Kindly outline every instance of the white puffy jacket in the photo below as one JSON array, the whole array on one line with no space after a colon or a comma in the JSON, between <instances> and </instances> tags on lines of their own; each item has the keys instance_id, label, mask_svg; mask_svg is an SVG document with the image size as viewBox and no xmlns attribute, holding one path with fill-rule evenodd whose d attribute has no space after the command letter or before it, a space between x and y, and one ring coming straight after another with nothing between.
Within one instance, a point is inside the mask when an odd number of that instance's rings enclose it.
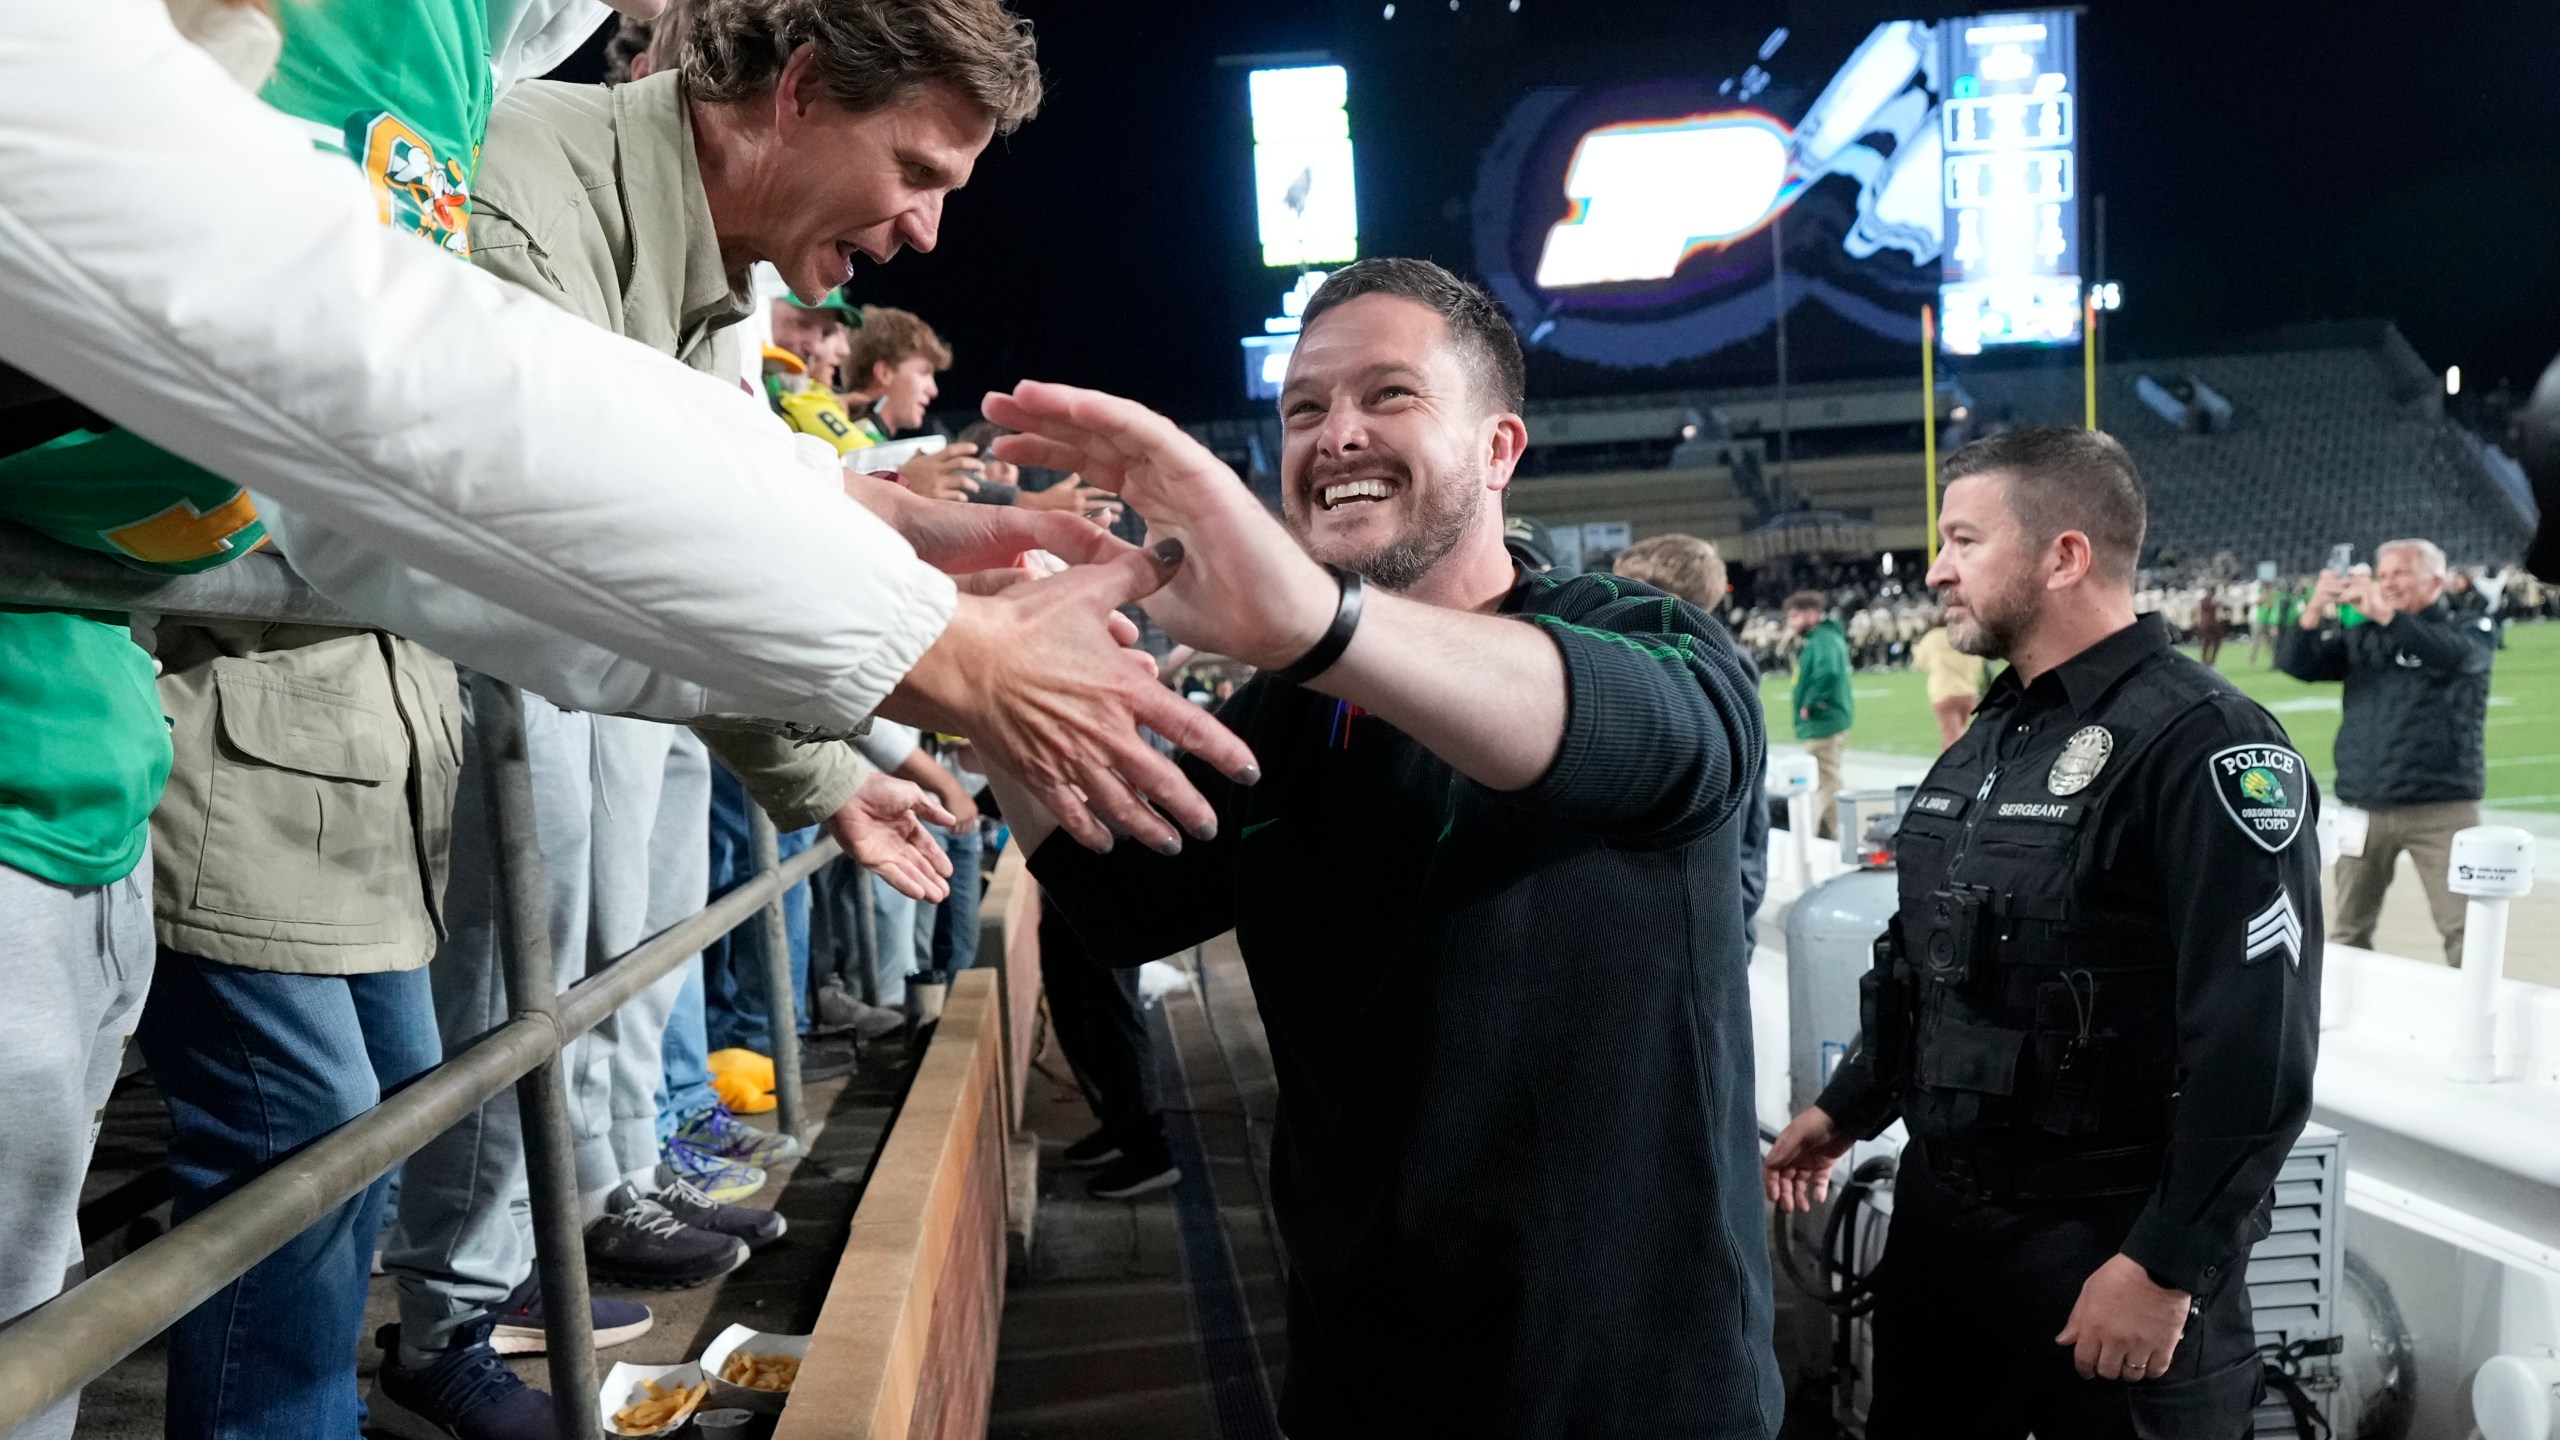
<instances>
[{"instance_id":1,"label":"white puffy jacket","mask_svg":"<svg viewBox=\"0 0 2560 1440\"><path fill-rule=\"evenodd\" d=\"M378 222L370 191L343 159L323 154L175 32L158 0L0 0L0 356L154 441L422 574L643 666L608 680L689 712L720 708L841 727L866 717L939 634L956 604L954 588L873 515L812 479L791 437L746 393L585 323Z\"/></svg>"}]
</instances>

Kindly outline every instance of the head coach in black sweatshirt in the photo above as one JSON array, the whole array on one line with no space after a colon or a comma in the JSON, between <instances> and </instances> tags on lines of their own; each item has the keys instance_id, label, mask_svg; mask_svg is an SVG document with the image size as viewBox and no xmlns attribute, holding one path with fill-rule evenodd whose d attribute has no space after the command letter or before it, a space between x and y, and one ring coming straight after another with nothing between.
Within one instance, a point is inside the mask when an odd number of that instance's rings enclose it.
<instances>
[{"instance_id":1,"label":"head coach in black sweatshirt","mask_svg":"<svg viewBox=\"0 0 2560 1440\"><path fill-rule=\"evenodd\" d=\"M1186 760L1217 813L1185 846L1170 826L1103 854L1080 848L998 783L1036 875L1100 959L1131 966L1235 929L1266 1027L1281 1095L1272 1199L1291 1263L1290 1354L1281 1420L1291 1437L1771 1437L1782 1415L1760 1197L1737 845L1763 760L1762 718L1750 671L1718 625L1674 597L1604 574L1557 581L1516 571L1503 546L1500 496L1525 445L1520 346L1489 296L1427 261L1368 260L1335 273L1311 300L1282 395L1284 518L1276 523L1229 470L1163 418L1113 396L1031 383L987 400L988 417L1024 433L998 443L1009 458L1071 469L1123 495L1149 522L1152 560L1167 580L1144 604L1175 638L1264 667L1220 713L1260 760L1260 783L1241 786Z\"/></svg>"}]
</instances>

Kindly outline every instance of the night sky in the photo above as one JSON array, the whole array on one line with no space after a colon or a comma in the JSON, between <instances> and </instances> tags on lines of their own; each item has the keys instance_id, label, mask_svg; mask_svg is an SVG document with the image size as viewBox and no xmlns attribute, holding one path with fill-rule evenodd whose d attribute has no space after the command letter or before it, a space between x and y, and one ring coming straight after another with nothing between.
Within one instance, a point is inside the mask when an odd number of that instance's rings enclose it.
<instances>
[{"instance_id":1,"label":"night sky","mask_svg":"<svg viewBox=\"0 0 2560 1440\"><path fill-rule=\"evenodd\" d=\"M2097 0L2080 31L2087 187L2108 196L2107 268L2126 293L2108 340L2116 358L2194 353L2281 323L2368 316L2395 319L2430 365L2461 364L2475 392L2506 376L2525 389L2560 345L2560 6L2525 0L2407 6L2280 4L2174 5ZM1753 35L1776 25L1866 24L1905 12L1885 4L1714 5L1637 0L1526 0L1515 18L1496 1L1407 0L1393 23L1365 0L1015 0L1036 25L1050 97L1041 115L988 150L971 185L949 202L940 248L857 276L859 298L918 310L955 345L945 404L1027 375L1120 390L1185 419L1244 413L1235 336L1287 279L1254 266L1243 72L1217 57L1326 50L1353 64L1353 134L1362 147L1363 241L1396 234L1395 213L1463 203L1463 197L1378 193L1368 147L1393 140L1363 131L1361 95L1407 66L1464 67L1487 46L1624 43L1630 80L1700 30ZM1632 372L1626 389L1658 388L1663 376Z\"/></svg>"}]
</instances>

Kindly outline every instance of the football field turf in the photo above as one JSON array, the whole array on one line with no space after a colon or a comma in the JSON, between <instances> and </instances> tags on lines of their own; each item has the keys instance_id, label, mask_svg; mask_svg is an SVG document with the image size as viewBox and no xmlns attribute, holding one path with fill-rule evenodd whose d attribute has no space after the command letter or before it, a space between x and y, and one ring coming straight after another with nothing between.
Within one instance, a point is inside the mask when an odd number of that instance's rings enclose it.
<instances>
[{"instance_id":1,"label":"football field turf","mask_svg":"<svg viewBox=\"0 0 2560 1440\"><path fill-rule=\"evenodd\" d=\"M2496 654L2487 721L2487 805L2560 814L2560 624L2542 623L2509 627L2506 647ZM2333 783L2332 750L2340 716L2340 685L2302 683L2264 666L2252 667L2246 642L2223 646L2218 668L2277 715L2326 788ZM1848 741L1851 749L1921 756L1936 754L1938 733L1919 677L1908 670L1859 672L1853 684L1858 716ZM1793 675L1772 673L1761 682L1773 741L1792 738L1789 703Z\"/></svg>"}]
</instances>

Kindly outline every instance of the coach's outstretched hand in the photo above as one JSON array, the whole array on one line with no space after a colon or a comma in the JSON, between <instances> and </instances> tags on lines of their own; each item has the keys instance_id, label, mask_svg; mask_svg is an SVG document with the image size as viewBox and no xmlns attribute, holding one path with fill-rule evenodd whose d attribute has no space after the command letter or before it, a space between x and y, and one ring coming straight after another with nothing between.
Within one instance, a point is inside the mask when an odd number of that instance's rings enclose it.
<instances>
[{"instance_id":1,"label":"coach's outstretched hand","mask_svg":"<svg viewBox=\"0 0 2560 1440\"><path fill-rule=\"evenodd\" d=\"M1156 592L1179 567L1123 543L1119 555L1041 580L1010 584L992 595L962 593L949 626L881 709L894 720L968 737L1024 786L1081 843L1097 851L1111 848L1111 825L1163 852L1180 850L1177 825L1203 837L1215 833L1215 811L1178 769L1137 732L1144 725L1243 784L1260 778L1249 748L1224 726L1156 681L1152 663L1114 638L1113 611ZM1094 530L1071 516L1049 517Z\"/></svg>"},{"instance_id":2,"label":"coach's outstretched hand","mask_svg":"<svg viewBox=\"0 0 2560 1440\"><path fill-rule=\"evenodd\" d=\"M1176 640L1267 668L1285 667L1302 655L1325 633L1337 602L1338 587L1225 464L1169 420L1131 400L1069 386L1025 380L1012 393L990 392L983 405L987 418L1018 433L997 439L996 452L1010 462L1074 471L1102 489L1116 491L1147 519L1149 545L1179 541L1181 564L1163 589L1145 601L1147 612Z\"/></svg>"}]
</instances>

